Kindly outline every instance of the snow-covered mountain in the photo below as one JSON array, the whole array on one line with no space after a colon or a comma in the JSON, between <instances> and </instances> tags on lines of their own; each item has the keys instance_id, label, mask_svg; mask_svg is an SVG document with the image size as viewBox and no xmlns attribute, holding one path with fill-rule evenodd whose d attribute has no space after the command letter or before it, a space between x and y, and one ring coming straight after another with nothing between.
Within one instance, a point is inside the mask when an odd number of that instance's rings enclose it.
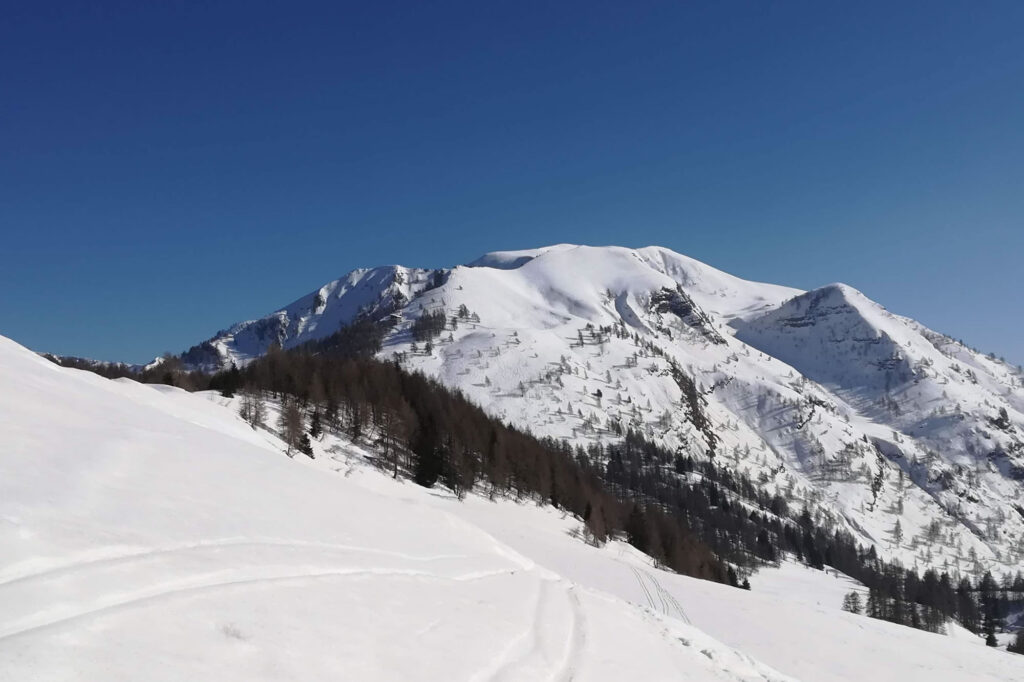
<instances>
[{"instance_id":1,"label":"snow-covered mountain","mask_svg":"<svg viewBox=\"0 0 1024 682\"><path fill-rule=\"evenodd\" d=\"M191 367L208 369L226 366L233 362L242 363L265 352L274 343L286 348L328 336L361 315L381 319L404 308L415 296L443 282L445 272L390 266L355 270L342 278L328 283L284 308L258 320L239 323L219 332L211 339L190 349L183 357Z\"/></svg>"},{"instance_id":2,"label":"snow-covered mountain","mask_svg":"<svg viewBox=\"0 0 1024 682\"><path fill-rule=\"evenodd\" d=\"M843 576L786 563L753 576L751 592L662 571L624 541L592 547L577 536L581 521L550 507L471 495L464 500L395 479L367 464L367 453L347 440L329 436L314 443L316 459L286 457L283 443L268 431L250 429L229 399L61 368L0 336L0 678L14 680L437 680L693 680L701 682L851 682L856 680L1005 681L1024 677L1024 658L985 647L980 639L951 624L943 637L838 610L843 593L860 588Z\"/></svg>"},{"instance_id":3,"label":"snow-covered mountain","mask_svg":"<svg viewBox=\"0 0 1024 682\"><path fill-rule=\"evenodd\" d=\"M953 572L1016 571L1024 558L1024 379L1019 370L886 310L847 285L833 284L810 292L743 280L667 249L561 245L533 250L490 253L466 265L438 271L393 266L354 271L264 318L234 325L183 355L189 365L208 369L246 363L276 343L288 348L329 335L358 318L382 322L388 329L380 355L427 373L460 390L491 413L534 431L583 445L618 438L624 429L633 428L666 446L699 457L716 457L811 510L821 520L847 529L885 554L911 565L941 567Z\"/></svg>"}]
</instances>

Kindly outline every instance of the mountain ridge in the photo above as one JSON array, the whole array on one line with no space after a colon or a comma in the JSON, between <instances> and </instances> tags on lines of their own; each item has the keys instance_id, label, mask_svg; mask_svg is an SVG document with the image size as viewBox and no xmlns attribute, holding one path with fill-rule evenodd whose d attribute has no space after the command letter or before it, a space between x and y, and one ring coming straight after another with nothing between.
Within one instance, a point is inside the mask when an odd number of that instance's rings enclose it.
<instances>
[{"instance_id":1,"label":"mountain ridge","mask_svg":"<svg viewBox=\"0 0 1024 682\"><path fill-rule=\"evenodd\" d=\"M596 247L562 244L538 249L492 252L452 269L423 269L394 266L355 270L263 318L234 325L182 355L188 366L210 370L247 362L276 344L289 348L323 338L356 319L369 320L385 330L379 357L393 359L459 390L494 415L540 434L586 446L619 437L631 427L665 446L696 457L723 457L739 470L879 548L880 553L913 564L944 566L963 573L1010 566L1024 557L1024 517L1013 509L1024 479L1024 392L1020 375L1009 365L976 353L914 321L891 313L847 284L835 283L809 291L744 280L663 247ZM676 373L686 376L707 404L699 424ZM907 543L893 539L897 520Z\"/></svg>"}]
</instances>

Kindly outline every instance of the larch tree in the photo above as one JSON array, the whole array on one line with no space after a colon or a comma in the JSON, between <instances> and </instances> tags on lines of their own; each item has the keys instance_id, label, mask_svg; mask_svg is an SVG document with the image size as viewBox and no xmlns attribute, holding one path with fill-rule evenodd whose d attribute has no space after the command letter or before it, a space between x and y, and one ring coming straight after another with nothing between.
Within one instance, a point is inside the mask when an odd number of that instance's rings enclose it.
<instances>
[{"instance_id":1,"label":"larch tree","mask_svg":"<svg viewBox=\"0 0 1024 682\"><path fill-rule=\"evenodd\" d=\"M285 398L282 403L278 424L279 436L285 441L287 448L287 453L290 457L294 449L300 446L304 434L304 421L302 412L296 400Z\"/></svg>"},{"instance_id":2,"label":"larch tree","mask_svg":"<svg viewBox=\"0 0 1024 682\"><path fill-rule=\"evenodd\" d=\"M261 390L247 385L243 390L241 400L239 412L241 417L255 429L264 425L266 417L266 407Z\"/></svg>"}]
</instances>

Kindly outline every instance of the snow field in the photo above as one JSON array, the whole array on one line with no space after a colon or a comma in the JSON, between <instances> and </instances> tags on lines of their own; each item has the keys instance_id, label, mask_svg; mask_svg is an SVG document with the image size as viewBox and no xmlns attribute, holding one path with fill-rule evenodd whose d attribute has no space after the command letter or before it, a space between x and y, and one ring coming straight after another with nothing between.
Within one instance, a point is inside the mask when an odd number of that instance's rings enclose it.
<instances>
[{"instance_id":1,"label":"snow field","mask_svg":"<svg viewBox=\"0 0 1024 682\"><path fill-rule=\"evenodd\" d=\"M316 443L317 459L287 458L273 435L251 430L217 397L100 378L88 373L61 369L0 337L0 629L0 679L25 680L270 680L319 679L386 680L671 680L951 682L1024 679L1024 658L988 649L971 639L934 635L838 611L850 581L792 565L755 575L751 593L667 573L620 541L593 548L576 538L580 522L548 507L471 496L461 503L442 491L422 489L366 466L362 449L335 438Z\"/></svg>"}]
</instances>

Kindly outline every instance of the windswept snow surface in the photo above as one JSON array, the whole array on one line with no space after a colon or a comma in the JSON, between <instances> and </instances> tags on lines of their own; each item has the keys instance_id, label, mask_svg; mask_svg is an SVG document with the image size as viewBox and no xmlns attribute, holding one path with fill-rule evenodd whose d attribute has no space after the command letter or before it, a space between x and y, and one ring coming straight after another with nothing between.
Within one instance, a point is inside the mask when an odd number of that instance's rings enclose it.
<instances>
[{"instance_id":1,"label":"windswept snow surface","mask_svg":"<svg viewBox=\"0 0 1024 682\"><path fill-rule=\"evenodd\" d=\"M105 379L85 372L61 369L0 336L0 679L21 680L675 680L768 682L878 680L979 681L1024 679L1024 659L964 640L923 633L839 612L835 596L851 585L818 572L787 578L787 568L758 577L752 593L681 577L653 568L646 558L620 542L592 548L572 536L580 522L548 508L470 496L465 502L392 479L366 466L361 449L337 440L316 444L317 460L289 459L274 436L249 429L218 397ZM803 599L790 600L785 580L800 584Z\"/></svg>"},{"instance_id":2,"label":"windswept snow surface","mask_svg":"<svg viewBox=\"0 0 1024 682\"><path fill-rule=\"evenodd\" d=\"M671 449L699 458L712 457L787 498L796 509L807 507L819 523L844 529L885 556L919 568L930 566L957 575L1016 572L1024 562L1024 380L1019 370L888 311L851 287L835 283L810 292L744 280L664 248L560 246L488 254L467 265L437 272L393 267L367 281L373 271L358 271L314 293L263 320L240 324L206 342L205 367L256 357L275 341L287 347L327 333L359 313L393 322L380 355L426 373L459 390L494 415L540 435L564 439L584 447L618 439L622 430L633 429ZM710 429L698 429L669 364L673 361L698 387ZM454 320L429 346L412 338L411 326L422 314L441 312Z\"/></svg>"}]
</instances>

